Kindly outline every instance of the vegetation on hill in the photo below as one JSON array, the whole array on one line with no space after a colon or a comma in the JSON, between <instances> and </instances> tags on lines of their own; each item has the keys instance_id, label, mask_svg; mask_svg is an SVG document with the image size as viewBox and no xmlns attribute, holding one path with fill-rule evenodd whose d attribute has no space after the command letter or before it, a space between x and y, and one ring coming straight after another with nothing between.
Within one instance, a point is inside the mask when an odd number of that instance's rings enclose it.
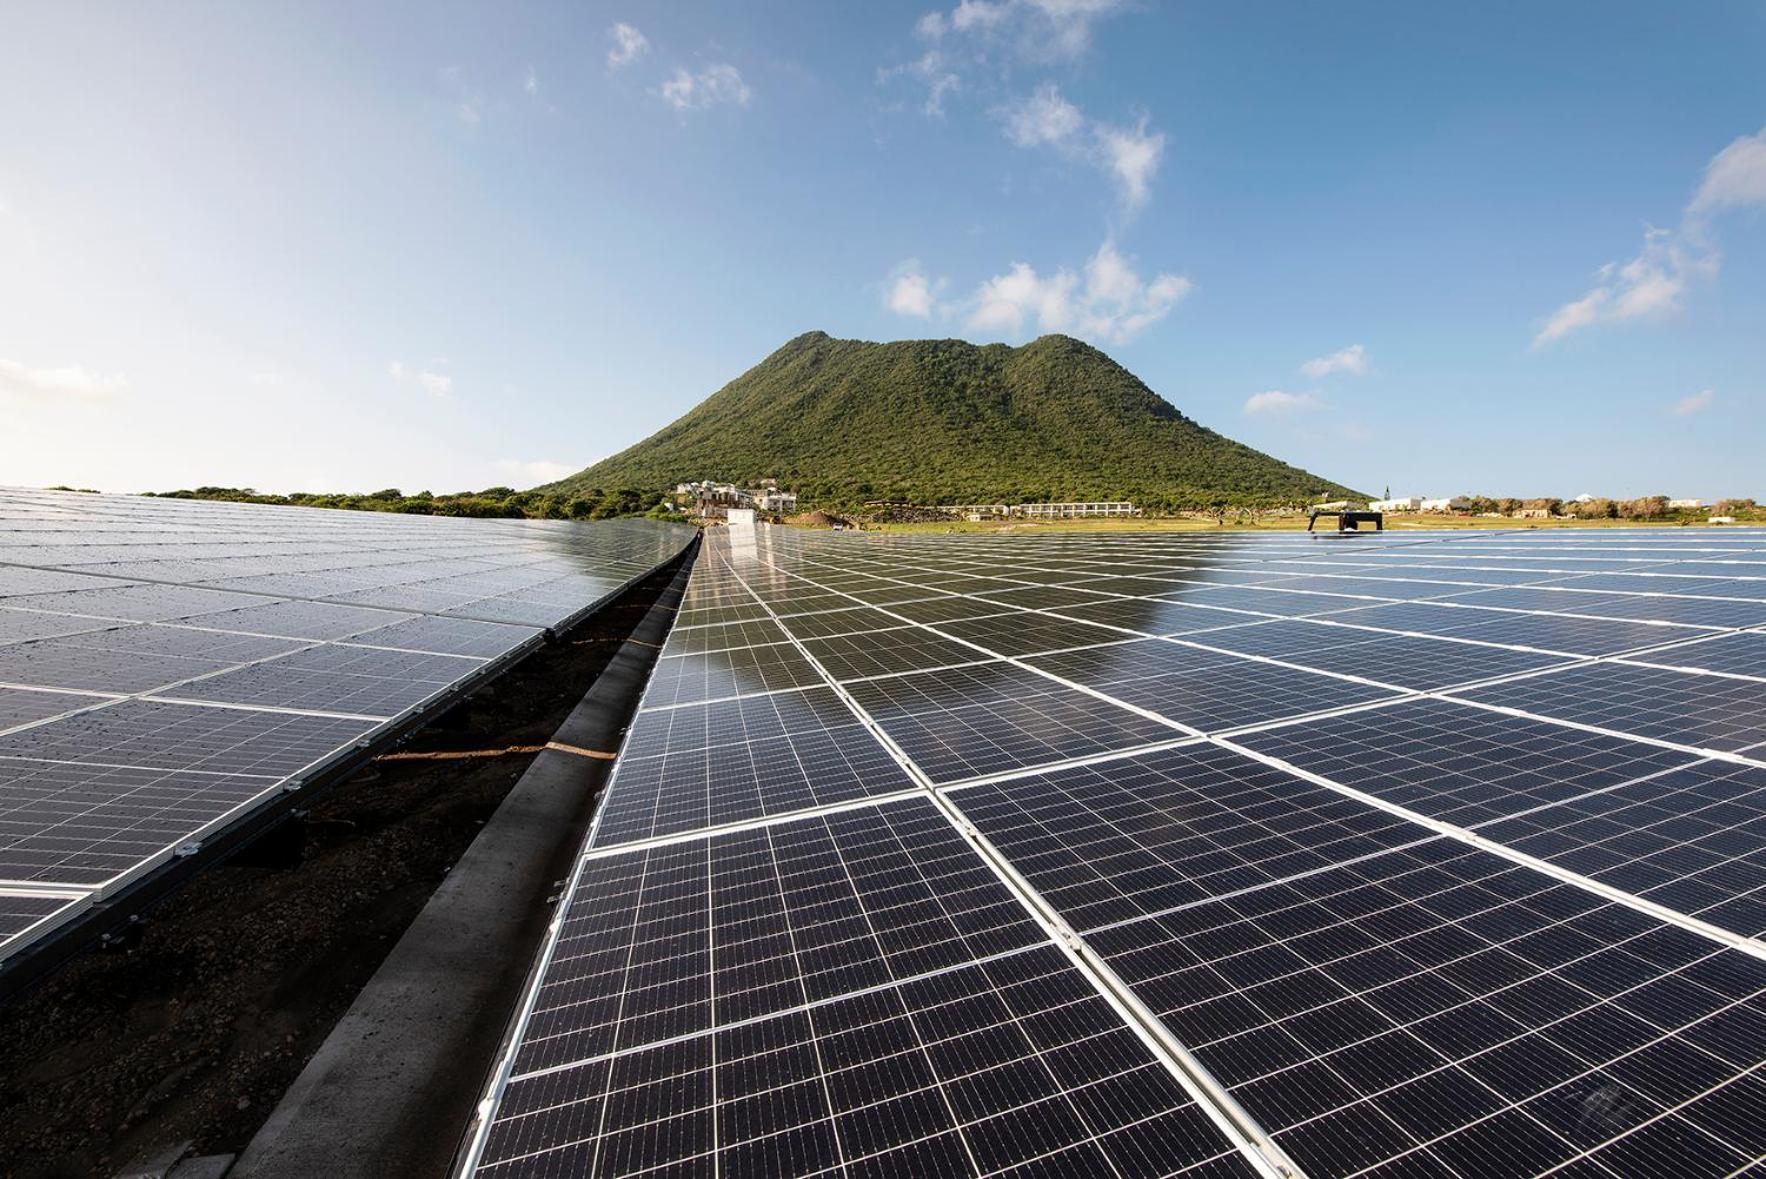
<instances>
[{"instance_id":1,"label":"vegetation on hill","mask_svg":"<svg viewBox=\"0 0 1766 1179\"><path fill-rule=\"evenodd\" d=\"M396 487L364 494L312 493L269 494L248 489L205 486L192 489L147 494L161 497L430 515L490 518L541 518L589 520L638 515L666 518L672 514L662 507L658 493L626 489L607 491L592 487L568 495L494 487L479 491L436 495L424 490L408 496Z\"/></svg>"},{"instance_id":2,"label":"vegetation on hill","mask_svg":"<svg viewBox=\"0 0 1766 1179\"><path fill-rule=\"evenodd\" d=\"M816 331L798 337L653 436L539 492L572 496L592 487L662 488L699 477L747 483L773 476L809 503L833 507L882 500L924 504L1127 499L1153 511L1214 506L1298 504L1357 492L1247 447L1193 422L1101 351L1070 337L1052 334L1020 347L937 340L878 343L836 339Z\"/></svg>"}]
</instances>

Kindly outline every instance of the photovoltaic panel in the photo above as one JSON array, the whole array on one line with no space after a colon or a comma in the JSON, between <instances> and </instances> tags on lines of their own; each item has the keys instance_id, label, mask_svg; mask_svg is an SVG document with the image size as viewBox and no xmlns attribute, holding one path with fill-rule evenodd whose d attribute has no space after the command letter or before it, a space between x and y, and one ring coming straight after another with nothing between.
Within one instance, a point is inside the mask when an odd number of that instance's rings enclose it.
<instances>
[{"instance_id":1,"label":"photovoltaic panel","mask_svg":"<svg viewBox=\"0 0 1766 1179\"><path fill-rule=\"evenodd\" d=\"M930 1175L1067 1174L1245 1176L1256 1172L1058 952L1046 947L896 984L670 1044L643 1048L560 1071L516 1077L508 1084L479 1156L477 1174L497 1176L628 1175L664 1168L671 1174L836 1175Z\"/></svg>"},{"instance_id":2,"label":"photovoltaic panel","mask_svg":"<svg viewBox=\"0 0 1766 1179\"><path fill-rule=\"evenodd\" d=\"M1088 939L1239 1101L1310 1174L1346 1175L1377 1167L1410 1173L1532 1175L1580 1160L1601 1174L1636 1175L1675 1170L1693 1157L1711 1174L1746 1168L1766 1146L1759 1123L1738 1118L1730 1101L1757 1102L1758 1035L1766 1028L1766 964L1481 851L1434 843L1088 935Z\"/></svg>"},{"instance_id":3,"label":"photovoltaic panel","mask_svg":"<svg viewBox=\"0 0 1766 1179\"><path fill-rule=\"evenodd\" d=\"M89 906L90 898L83 894L57 894L0 888L0 953L6 953L13 947L45 932L73 914Z\"/></svg>"},{"instance_id":4,"label":"photovoltaic panel","mask_svg":"<svg viewBox=\"0 0 1766 1179\"><path fill-rule=\"evenodd\" d=\"M1148 640L1029 658L1032 665L1135 706L1145 708L1198 732L1215 732L1399 695L1396 689L1336 678L1304 669L1287 667L1161 640Z\"/></svg>"},{"instance_id":5,"label":"photovoltaic panel","mask_svg":"<svg viewBox=\"0 0 1766 1179\"><path fill-rule=\"evenodd\" d=\"M0 735L0 759L25 758L79 765L116 765L229 774L259 774L278 778L290 775L355 742L375 726L373 721L147 700L127 700Z\"/></svg>"},{"instance_id":6,"label":"photovoltaic panel","mask_svg":"<svg viewBox=\"0 0 1766 1179\"><path fill-rule=\"evenodd\" d=\"M1694 756L1639 742L1481 710L1446 700L1416 699L1358 712L1331 726L1295 724L1241 734L1233 739L1240 745L1429 817L1469 827L1611 787L1695 760Z\"/></svg>"},{"instance_id":7,"label":"photovoltaic panel","mask_svg":"<svg viewBox=\"0 0 1766 1179\"><path fill-rule=\"evenodd\" d=\"M813 665L791 644L777 644L669 657L658 661L648 688L647 702L652 705L684 704L720 698L818 685L823 682Z\"/></svg>"},{"instance_id":8,"label":"photovoltaic panel","mask_svg":"<svg viewBox=\"0 0 1766 1179\"><path fill-rule=\"evenodd\" d=\"M465 687L539 641L542 627L562 624L680 551L694 535L687 529L626 520L586 526L561 522L472 521L143 498L0 490L0 886L110 899L157 866L199 850L204 840L279 796L287 785L392 732L424 704ZM55 923L39 921L0 947L0 962ZM529 626L481 620L516 615Z\"/></svg>"},{"instance_id":9,"label":"photovoltaic panel","mask_svg":"<svg viewBox=\"0 0 1766 1179\"><path fill-rule=\"evenodd\" d=\"M158 692L166 698L340 713L389 719L485 671L484 660L458 656L388 650L339 644L329 644L228 670Z\"/></svg>"},{"instance_id":10,"label":"photovoltaic panel","mask_svg":"<svg viewBox=\"0 0 1766 1179\"><path fill-rule=\"evenodd\" d=\"M514 1066L518 1074L717 1027L1043 943L1046 938L1011 894L926 799L912 799L755 829L587 859L577 882Z\"/></svg>"},{"instance_id":11,"label":"photovoltaic panel","mask_svg":"<svg viewBox=\"0 0 1766 1179\"><path fill-rule=\"evenodd\" d=\"M804 649L837 680L847 680L986 661L990 655L921 627L903 626L898 628L853 635L842 635L803 639Z\"/></svg>"},{"instance_id":12,"label":"photovoltaic panel","mask_svg":"<svg viewBox=\"0 0 1766 1179\"><path fill-rule=\"evenodd\" d=\"M0 759L0 882L102 889L146 865L160 861L222 819L280 789L280 778L269 774L209 773L124 766L89 766L16 758Z\"/></svg>"},{"instance_id":13,"label":"photovoltaic panel","mask_svg":"<svg viewBox=\"0 0 1766 1179\"><path fill-rule=\"evenodd\" d=\"M101 703L106 697L69 693L0 687L0 730L42 720L71 711Z\"/></svg>"},{"instance_id":14,"label":"photovoltaic panel","mask_svg":"<svg viewBox=\"0 0 1766 1179\"><path fill-rule=\"evenodd\" d=\"M1750 938L1766 934L1766 769L1716 761L1703 762L1480 826L1479 833L1517 850Z\"/></svg>"},{"instance_id":15,"label":"photovoltaic panel","mask_svg":"<svg viewBox=\"0 0 1766 1179\"><path fill-rule=\"evenodd\" d=\"M940 632L980 645L997 655L1021 656L1119 641L1126 637L1121 631L1080 621L1042 614L1032 614L1022 617L1009 616L971 620L959 620L935 624Z\"/></svg>"},{"instance_id":16,"label":"photovoltaic panel","mask_svg":"<svg viewBox=\"0 0 1766 1179\"><path fill-rule=\"evenodd\" d=\"M634 722L603 806L594 844L604 846L766 817L911 788L914 782L865 726L824 688L642 712Z\"/></svg>"},{"instance_id":17,"label":"photovoltaic panel","mask_svg":"<svg viewBox=\"0 0 1766 1179\"><path fill-rule=\"evenodd\" d=\"M1620 663L1610 662L1579 665L1463 692L1464 698L1698 748L1744 753L1766 747L1766 682Z\"/></svg>"},{"instance_id":18,"label":"photovoltaic panel","mask_svg":"<svg viewBox=\"0 0 1766 1179\"><path fill-rule=\"evenodd\" d=\"M674 708L666 675L631 730L598 829L648 844L595 843L569 902L573 922L593 919L580 890L600 862L655 863L646 910L664 931L605 961L641 964L639 985L599 973L574 998L631 1017L564 1028L614 1045L523 1060L552 1040L549 991L517 1029L473 1158L477 1169L541 1174L661 1170L782 1173L1139 1173L1243 1165L1262 1141L1312 1175L1739 1174L1764 1163L1766 956L1745 939L1765 926L1758 769L1664 746L1650 727L1712 706L1671 690L1619 701L1563 684L1656 671L1645 659L1707 645L1739 619L1729 573L1655 611L1638 604L1694 577L1548 596L1531 588L1701 564L1699 533L1391 533L1353 538L1163 534L842 535L772 528L746 550L714 531L687 594L694 621L753 609L805 643L811 669L833 682ZM967 947L908 980L857 951L858 978L734 1020L717 1012L723 974L754 963L718 950L707 850L879 812L923 807L928 826L899 840L903 857L938 859L951 831L1037 928L1022 948ZM1134 1045L1136 1076L1187 1079L1177 1103L1212 1112L1204 1153L1111 1153L1120 1138L1027 1090L1021 1049L994 1037L1005 1016L959 1004L934 1040L924 1032L946 989L1046 960L1085 1000L1109 1040ZM753 752L862 725L846 696L909 764L883 794L819 794L852 775L834 762L754 758ZM677 820L620 828L621 775L643 763L654 782L685 783ZM944 1042L1011 1064L951 1081L938 1064ZM776 911L816 916L841 893L814 876ZM1756 686L1742 642L1733 672L1663 681ZM1531 693L1500 711L1454 699L1458 685L1492 682L1463 694ZM851 1046L843 1013L886 1002L888 1016L866 1017L863 1050ZM1095 1041L1074 1040L1060 1063L1108 1070ZM760 996L798 979L761 949ZM1605 711L1596 731L1561 722L1565 702ZM979 1130L1007 1109L1037 1112L1005 1136ZM900 667L953 655L938 631L966 639L962 665ZM1731 743L1744 740L1739 696L1720 709ZM1766 539L1731 531L1721 543L1750 556ZM886 1020L904 1019L914 1038L877 1039ZM847 1072L864 1082L871 1106L844 1097ZM758 1088L743 1069L777 1061ZM897 859L877 883L910 879ZM1087 1089L1057 1074L1064 1101Z\"/></svg>"},{"instance_id":19,"label":"photovoltaic panel","mask_svg":"<svg viewBox=\"0 0 1766 1179\"><path fill-rule=\"evenodd\" d=\"M966 816L1074 927L1083 931L1327 867L1345 860L1433 838L1431 832L1218 746L1201 743L957 790L949 795Z\"/></svg>"},{"instance_id":20,"label":"photovoltaic panel","mask_svg":"<svg viewBox=\"0 0 1766 1179\"><path fill-rule=\"evenodd\" d=\"M853 698L932 781L943 783L1144 745L1180 736L1171 727L1009 663L997 662L854 682L848 687Z\"/></svg>"},{"instance_id":21,"label":"photovoltaic panel","mask_svg":"<svg viewBox=\"0 0 1766 1179\"><path fill-rule=\"evenodd\" d=\"M1725 635L1652 651L1630 657L1626 661L1683 669L1708 671L1766 679L1766 632L1748 632Z\"/></svg>"}]
</instances>

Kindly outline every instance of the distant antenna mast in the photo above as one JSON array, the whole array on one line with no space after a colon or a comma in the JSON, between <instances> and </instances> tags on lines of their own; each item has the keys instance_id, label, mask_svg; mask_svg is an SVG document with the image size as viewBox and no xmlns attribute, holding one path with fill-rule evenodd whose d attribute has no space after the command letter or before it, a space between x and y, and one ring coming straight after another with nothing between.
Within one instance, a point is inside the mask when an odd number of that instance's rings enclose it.
<instances>
[{"instance_id":1,"label":"distant antenna mast","mask_svg":"<svg viewBox=\"0 0 1766 1179\"><path fill-rule=\"evenodd\" d=\"M1391 500L1390 486L1389 484L1385 486L1385 490L1383 498L1387 500Z\"/></svg>"}]
</instances>

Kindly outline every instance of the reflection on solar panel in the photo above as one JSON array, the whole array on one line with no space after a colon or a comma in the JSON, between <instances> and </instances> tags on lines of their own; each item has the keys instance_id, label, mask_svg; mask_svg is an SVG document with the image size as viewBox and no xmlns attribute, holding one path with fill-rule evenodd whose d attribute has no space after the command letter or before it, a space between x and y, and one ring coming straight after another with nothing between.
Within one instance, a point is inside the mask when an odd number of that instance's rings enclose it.
<instances>
[{"instance_id":1,"label":"reflection on solar panel","mask_svg":"<svg viewBox=\"0 0 1766 1179\"><path fill-rule=\"evenodd\" d=\"M679 553L693 536L688 528L631 521L597 523L455 520L153 499L0 490L0 960L175 858L191 855L215 834L536 645L547 628L566 626L630 582Z\"/></svg>"},{"instance_id":2,"label":"reflection on solar panel","mask_svg":"<svg viewBox=\"0 0 1766 1179\"><path fill-rule=\"evenodd\" d=\"M1724 1175L1766 1163L1766 631L1766 535L1746 530L1389 534L1354 538L1168 534L854 535L766 529L748 546L713 532L627 744L474 1135L466 1166L488 1174L1085 1174Z\"/></svg>"}]
</instances>

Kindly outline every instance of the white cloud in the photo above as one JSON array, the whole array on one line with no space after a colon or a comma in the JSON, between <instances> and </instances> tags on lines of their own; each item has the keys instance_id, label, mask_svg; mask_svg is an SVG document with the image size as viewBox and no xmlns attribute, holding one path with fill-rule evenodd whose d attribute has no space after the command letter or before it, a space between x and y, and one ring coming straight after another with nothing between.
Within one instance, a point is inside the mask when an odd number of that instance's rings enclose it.
<instances>
[{"instance_id":1,"label":"white cloud","mask_svg":"<svg viewBox=\"0 0 1766 1179\"><path fill-rule=\"evenodd\" d=\"M1132 210L1143 206L1150 193L1151 181L1159 166L1162 157L1165 139L1163 133L1147 133L1147 119L1144 115L1135 127L1113 127L1100 124L1095 130L1107 167L1119 184L1125 205Z\"/></svg>"},{"instance_id":2,"label":"white cloud","mask_svg":"<svg viewBox=\"0 0 1766 1179\"><path fill-rule=\"evenodd\" d=\"M1077 59L1089 50L1093 23L1128 6L1125 0L964 0L947 15L946 26L953 32L1005 43L1015 55L1030 61L1052 62Z\"/></svg>"},{"instance_id":3,"label":"white cloud","mask_svg":"<svg viewBox=\"0 0 1766 1179\"><path fill-rule=\"evenodd\" d=\"M678 111L702 109L724 104L746 106L753 94L734 65L726 63L713 63L697 73L678 67L673 76L662 84L660 93L665 102Z\"/></svg>"},{"instance_id":4,"label":"white cloud","mask_svg":"<svg viewBox=\"0 0 1766 1179\"><path fill-rule=\"evenodd\" d=\"M647 53L650 47L648 40L636 27L620 21L609 28L607 35L614 42L606 57L608 68L619 69L632 63Z\"/></svg>"},{"instance_id":5,"label":"white cloud","mask_svg":"<svg viewBox=\"0 0 1766 1179\"><path fill-rule=\"evenodd\" d=\"M427 369L414 369L399 361L395 361L388 365L388 374L401 383L415 383L426 392L437 397L445 397L451 395L453 388L452 377Z\"/></svg>"},{"instance_id":6,"label":"white cloud","mask_svg":"<svg viewBox=\"0 0 1766 1179\"><path fill-rule=\"evenodd\" d=\"M1689 208L1693 213L1706 213L1722 209L1757 204L1766 205L1766 128L1759 133L1737 138L1708 163L1702 183Z\"/></svg>"},{"instance_id":7,"label":"white cloud","mask_svg":"<svg viewBox=\"0 0 1766 1179\"><path fill-rule=\"evenodd\" d=\"M1735 139L1708 162L1699 187L1675 230L1646 226L1642 248L1635 257L1624 263L1609 263L1595 272L1594 284L1583 296L1562 305L1547 318L1534 337L1534 347L1542 346L1589 325L1666 314L1678 310L1695 280L1715 278L1723 261L1711 231L1712 216L1722 211L1749 206L1766 206L1766 128L1757 133Z\"/></svg>"},{"instance_id":8,"label":"white cloud","mask_svg":"<svg viewBox=\"0 0 1766 1179\"><path fill-rule=\"evenodd\" d=\"M1583 327L1598 323L1664 315L1678 310L1693 278L1715 276L1721 257L1704 246L1702 228L1689 224L1677 232L1647 226L1640 254L1623 264L1607 263L1595 273L1595 285L1580 298L1563 305L1548 318L1535 335L1534 347L1542 346Z\"/></svg>"},{"instance_id":9,"label":"white cloud","mask_svg":"<svg viewBox=\"0 0 1766 1179\"><path fill-rule=\"evenodd\" d=\"M961 84L959 76L948 67L945 56L939 49L928 49L915 61L892 67L879 68L877 77L880 84L898 76L911 76L926 86L926 96L921 105L922 113L930 117L942 117L945 111L944 104L947 95L959 89Z\"/></svg>"},{"instance_id":10,"label":"white cloud","mask_svg":"<svg viewBox=\"0 0 1766 1179\"><path fill-rule=\"evenodd\" d=\"M1360 344L1353 344L1329 355L1312 359L1300 366L1300 372L1316 380L1337 372L1341 372L1359 376L1367 374L1368 368L1364 346Z\"/></svg>"},{"instance_id":11,"label":"white cloud","mask_svg":"<svg viewBox=\"0 0 1766 1179\"><path fill-rule=\"evenodd\" d=\"M14 360L0 358L0 390L29 395L96 397L122 392L129 387L128 379L122 373L106 374L91 371L78 364L52 368L33 368Z\"/></svg>"},{"instance_id":12,"label":"white cloud","mask_svg":"<svg viewBox=\"0 0 1766 1179\"><path fill-rule=\"evenodd\" d=\"M482 121L482 101L474 98L460 100L456 106L456 113L458 118L467 125L476 126Z\"/></svg>"},{"instance_id":13,"label":"white cloud","mask_svg":"<svg viewBox=\"0 0 1766 1179\"><path fill-rule=\"evenodd\" d=\"M1164 272L1147 282L1108 239L1085 265L1082 276L1064 268L1044 277L1026 263L1016 263L1006 272L982 282L971 301L967 323L971 330L1021 337L1031 323L1040 332L1064 332L1110 343L1124 343L1164 317L1194 289L1190 279Z\"/></svg>"},{"instance_id":14,"label":"white cloud","mask_svg":"<svg viewBox=\"0 0 1766 1179\"><path fill-rule=\"evenodd\" d=\"M1675 416L1689 416L1702 412L1714 403L1715 395L1713 390L1706 389L1680 399L1668 411Z\"/></svg>"},{"instance_id":15,"label":"white cloud","mask_svg":"<svg viewBox=\"0 0 1766 1179\"><path fill-rule=\"evenodd\" d=\"M1248 397L1243 407L1243 413L1251 415L1283 415L1302 412L1308 412L1321 408L1323 403L1315 394L1306 392L1294 393L1278 390L1255 393Z\"/></svg>"},{"instance_id":16,"label":"white cloud","mask_svg":"<svg viewBox=\"0 0 1766 1179\"><path fill-rule=\"evenodd\" d=\"M1101 19L1130 8L1129 0L961 0L954 9L923 13L913 25L916 36L939 47L913 63L878 70L879 82L903 75L919 80L929 91L922 108L928 115L942 115L944 96L960 88L963 71L979 69L1005 78L1014 62L1041 64L1068 62L1084 56L1090 48L1093 26Z\"/></svg>"},{"instance_id":17,"label":"white cloud","mask_svg":"<svg viewBox=\"0 0 1766 1179\"><path fill-rule=\"evenodd\" d=\"M897 314L919 318L930 318L937 305L936 293L944 284L944 280L932 281L925 274L918 259L908 259L892 270L884 296L885 307Z\"/></svg>"},{"instance_id":18,"label":"white cloud","mask_svg":"<svg viewBox=\"0 0 1766 1179\"><path fill-rule=\"evenodd\" d=\"M1054 83L1045 83L1036 90L1032 96L1021 103L1004 111L1007 138L1020 147L1032 147L1043 144L1063 144L1071 142L1085 126L1085 119L1079 108L1065 100Z\"/></svg>"},{"instance_id":19,"label":"white cloud","mask_svg":"<svg viewBox=\"0 0 1766 1179\"><path fill-rule=\"evenodd\" d=\"M523 77L522 88L524 92L531 97L538 98L541 92L540 82L535 67L530 64L525 69Z\"/></svg>"},{"instance_id":20,"label":"white cloud","mask_svg":"<svg viewBox=\"0 0 1766 1179\"><path fill-rule=\"evenodd\" d=\"M1026 99L997 109L995 113L1003 120L1006 137L1017 146L1031 148L1048 145L1071 159L1084 160L1108 174L1118 185L1124 206L1131 211L1141 208L1150 195L1150 185L1162 159L1165 140L1163 133L1148 131L1148 119L1143 115L1135 125L1125 127L1089 121L1081 109L1064 98L1054 83L1043 83Z\"/></svg>"}]
</instances>

